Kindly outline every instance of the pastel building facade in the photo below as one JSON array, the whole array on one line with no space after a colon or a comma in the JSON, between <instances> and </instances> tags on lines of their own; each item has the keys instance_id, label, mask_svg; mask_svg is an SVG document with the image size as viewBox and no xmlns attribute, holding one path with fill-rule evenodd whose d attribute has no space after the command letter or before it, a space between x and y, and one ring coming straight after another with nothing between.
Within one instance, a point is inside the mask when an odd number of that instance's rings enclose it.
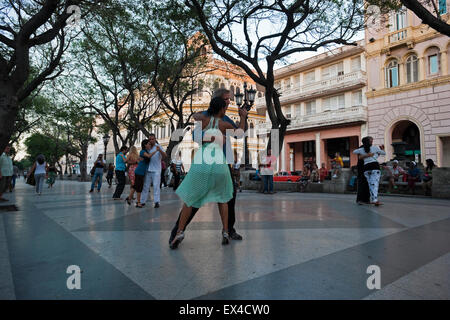
<instances>
[{"instance_id":1,"label":"pastel building facade","mask_svg":"<svg viewBox=\"0 0 450 320\"><path fill-rule=\"evenodd\" d=\"M277 171L292 171L303 170L305 163L315 163L320 167L324 162L329 169L331 165L331 160L338 151L343 158L345 167L355 166L358 158L351 152L358 147L362 137L367 134L367 117L366 84L367 80L364 50L364 41L359 41L357 46L345 46L312 57L276 70L275 75L275 87L281 95L280 100L284 115L292 121L287 129L277 167ZM265 136L271 127L270 120L267 114L267 123L259 128L258 134ZM266 110L264 98L257 99L256 108Z\"/></svg>"},{"instance_id":2,"label":"pastel building facade","mask_svg":"<svg viewBox=\"0 0 450 320\"><path fill-rule=\"evenodd\" d=\"M426 159L430 158L439 166L450 166L450 38L440 34L421 22L411 11L404 9L384 17L387 23L380 26L367 28L365 34L368 77L367 102L368 108L368 134L374 138L374 144L385 144L387 155L380 160L389 160L395 157L393 143L401 142L405 144L406 157L424 164ZM443 19L449 19L449 1L442 0L439 4Z\"/></svg>"}]
</instances>

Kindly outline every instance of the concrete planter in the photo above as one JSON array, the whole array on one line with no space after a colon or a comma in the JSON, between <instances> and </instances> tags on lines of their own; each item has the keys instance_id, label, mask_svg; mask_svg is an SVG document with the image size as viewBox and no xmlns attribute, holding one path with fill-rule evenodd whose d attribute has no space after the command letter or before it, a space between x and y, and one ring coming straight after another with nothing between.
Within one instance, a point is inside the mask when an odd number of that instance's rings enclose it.
<instances>
[{"instance_id":1,"label":"concrete planter","mask_svg":"<svg viewBox=\"0 0 450 320\"><path fill-rule=\"evenodd\" d=\"M450 168L448 167L443 167L441 168L434 168L432 172L433 179L432 186L432 197L435 198L441 198L450 199Z\"/></svg>"}]
</instances>

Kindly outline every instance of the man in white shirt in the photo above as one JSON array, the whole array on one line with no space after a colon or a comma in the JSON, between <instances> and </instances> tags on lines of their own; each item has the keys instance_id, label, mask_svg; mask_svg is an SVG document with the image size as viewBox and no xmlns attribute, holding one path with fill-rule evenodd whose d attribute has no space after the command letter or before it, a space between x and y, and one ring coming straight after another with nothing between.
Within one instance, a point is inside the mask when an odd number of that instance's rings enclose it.
<instances>
[{"instance_id":1,"label":"man in white shirt","mask_svg":"<svg viewBox=\"0 0 450 320\"><path fill-rule=\"evenodd\" d=\"M159 144L156 144L156 138L154 134L149 135L149 141L151 146L150 150L147 150L151 157L147 172L146 171L145 177L144 184L141 196L141 205L145 205L148 195L150 189L150 185L153 184L154 194L154 198L155 208L159 208L160 196L161 167L161 159L168 157L164 151Z\"/></svg>"},{"instance_id":2,"label":"man in white shirt","mask_svg":"<svg viewBox=\"0 0 450 320\"><path fill-rule=\"evenodd\" d=\"M7 201L9 200L3 198L2 196L5 191L9 188L13 174L13 166L11 158L9 155L10 150L10 146L8 145L7 145L4 150L0 157L0 201Z\"/></svg>"},{"instance_id":3,"label":"man in white shirt","mask_svg":"<svg viewBox=\"0 0 450 320\"><path fill-rule=\"evenodd\" d=\"M271 155L271 151L270 147L267 151L267 155L262 155L261 160L260 166L261 168L261 174L263 181L264 188L263 193L272 194L274 193L273 188L273 182L274 166L276 162L276 157Z\"/></svg>"}]
</instances>

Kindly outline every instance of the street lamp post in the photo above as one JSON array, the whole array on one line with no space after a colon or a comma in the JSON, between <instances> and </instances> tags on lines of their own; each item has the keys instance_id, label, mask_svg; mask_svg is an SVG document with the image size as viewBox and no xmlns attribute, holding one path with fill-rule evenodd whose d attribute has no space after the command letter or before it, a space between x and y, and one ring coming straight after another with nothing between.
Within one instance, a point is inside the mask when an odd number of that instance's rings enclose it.
<instances>
[{"instance_id":1,"label":"street lamp post","mask_svg":"<svg viewBox=\"0 0 450 320\"><path fill-rule=\"evenodd\" d=\"M105 134L102 139L103 139L104 145L104 160L106 164L106 157L107 145L109 141L110 137L108 134Z\"/></svg>"},{"instance_id":2,"label":"street lamp post","mask_svg":"<svg viewBox=\"0 0 450 320\"><path fill-rule=\"evenodd\" d=\"M242 108L246 108L248 112L251 108L255 100L256 90L250 87L249 91L248 89L247 91L247 84L248 83L244 82L244 94L240 93L235 94L236 102L236 103L240 109L242 104ZM245 166L245 170L250 170L251 166L249 162L248 137L247 135L248 127L248 123L246 118L245 120L245 127L244 129L246 133L244 140L244 144Z\"/></svg>"}]
</instances>

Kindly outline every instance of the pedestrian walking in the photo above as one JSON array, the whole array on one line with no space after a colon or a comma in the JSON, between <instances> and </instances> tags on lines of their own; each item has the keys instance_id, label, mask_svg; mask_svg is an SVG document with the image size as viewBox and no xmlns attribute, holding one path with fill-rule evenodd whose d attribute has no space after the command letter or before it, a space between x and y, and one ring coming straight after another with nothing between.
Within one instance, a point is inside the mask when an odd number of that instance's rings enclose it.
<instances>
[{"instance_id":1,"label":"pedestrian walking","mask_svg":"<svg viewBox=\"0 0 450 320\"><path fill-rule=\"evenodd\" d=\"M38 155L34 164L30 171L30 174L34 174L35 186L35 188L36 194L41 195L43 190L43 186L44 182L47 177L48 167L47 163L45 160L45 156L41 154L42 155Z\"/></svg>"},{"instance_id":2,"label":"pedestrian walking","mask_svg":"<svg viewBox=\"0 0 450 320\"><path fill-rule=\"evenodd\" d=\"M161 160L161 175L160 188L162 188L162 186L166 187L167 186L165 173L167 168L166 163L164 160Z\"/></svg>"},{"instance_id":3,"label":"pedestrian walking","mask_svg":"<svg viewBox=\"0 0 450 320\"><path fill-rule=\"evenodd\" d=\"M153 184L154 196L154 207L159 209L160 205L160 194L161 164L161 160L167 157L166 153L158 143L156 143L156 138L154 134L150 134L149 137L150 149L148 153L150 154L150 162L148 166L147 171L145 175L144 185L141 198L141 205L145 206L148 196L150 189L151 184Z\"/></svg>"},{"instance_id":4,"label":"pedestrian walking","mask_svg":"<svg viewBox=\"0 0 450 320\"><path fill-rule=\"evenodd\" d=\"M114 176L114 170L115 166L111 163L109 163L107 173L106 179L110 189L112 185L112 181Z\"/></svg>"},{"instance_id":5,"label":"pedestrian walking","mask_svg":"<svg viewBox=\"0 0 450 320\"><path fill-rule=\"evenodd\" d=\"M7 145L4 150L4 151L0 157L0 201L8 201L7 199L3 198L3 195L9 187L11 183L12 177L14 173L13 167L12 160L9 154L11 149L9 145Z\"/></svg>"},{"instance_id":6,"label":"pedestrian walking","mask_svg":"<svg viewBox=\"0 0 450 320\"><path fill-rule=\"evenodd\" d=\"M128 149L126 146L122 146L119 151L121 151L117 154L116 159L116 169L115 171L118 182L113 197L114 200L120 200L125 186L126 180L125 175L127 159L126 156Z\"/></svg>"},{"instance_id":7,"label":"pedestrian walking","mask_svg":"<svg viewBox=\"0 0 450 320\"><path fill-rule=\"evenodd\" d=\"M235 218L236 189L233 184L233 198L229 200L228 205L228 232L230 239L235 240L241 240L244 238L238 233L237 233L235 227L234 229L236 219ZM227 134L226 138L226 142L223 147L223 152L225 153L227 162L229 165L230 176L232 173L232 169L231 164L233 164L234 159L231 144L230 138ZM226 111L230 102L231 92L227 89L222 88L215 91L213 95L213 98L221 97L225 102L226 104ZM179 216L172 230L171 235L169 239L169 245L173 240L177 233L181 215L181 211ZM183 231L186 227L192 220L197 212L198 212L199 208L192 206L191 214L187 221ZM232 119L225 115L220 119L230 124L234 129L238 129L238 127ZM245 111L242 107L239 111L240 116L245 114L245 121L247 121L247 112L243 112ZM205 116L208 116L208 111L204 111L200 113Z\"/></svg>"},{"instance_id":8,"label":"pedestrian walking","mask_svg":"<svg viewBox=\"0 0 450 320\"><path fill-rule=\"evenodd\" d=\"M16 184L16 180L19 178L20 178L19 168L15 165L13 165L13 174L11 184L10 191L11 193L14 189Z\"/></svg>"},{"instance_id":9,"label":"pedestrian walking","mask_svg":"<svg viewBox=\"0 0 450 320\"><path fill-rule=\"evenodd\" d=\"M382 204L378 200L378 192L380 176L381 176L380 166L377 159L381 155L385 155L383 144L379 147L373 145L373 137L366 137L362 139L363 147L353 151L354 154L358 154L358 158L364 160L364 175L367 180L369 186L370 196L370 203L378 206Z\"/></svg>"},{"instance_id":10,"label":"pedestrian walking","mask_svg":"<svg viewBox=\"0 0 450 320\"><path fill-rule=\"evenodd\" d=\"M91 174L93 174L92 180L91 187L89 192L91 193L94 191L95 185L96 180L98 179L97 190L99 193L102 185L102 182L104 167L106 163L103 159L103 155L99 154L97 159L94 163L94 166L91 171Z\"/></svg>"},{"instance_id":11,"label":"pedestrian walking","mask_svg":"<svg viewBox=\"0 0 450 320\"><path fill-rule=\"evenodd\" d=\"M225 245L229 243L228 211L228 203L233 197L233 193L234 189L230 169L223 151L223 145L222 138L227 129L233 129L233 126L228 122L221 120L225 115L227 104L222 97L217 97L212 99L206 115L200 113L194 114L194 119L201 122L202 128L202 132L208 136L212 137L210 141L204 141L201 148L195 153L193 163L187 175L178 188L176 193L184 203L176 235L170 245L170 249L175 249L184 238L184 229L187 222L191 215L192 207L199 208L205 204L211 202L217 202L222 222L222 244ZM247 113L245 110L241 110L240 115L241 117L240 128L244 129Z\"/></svg>"}]
</instances>

